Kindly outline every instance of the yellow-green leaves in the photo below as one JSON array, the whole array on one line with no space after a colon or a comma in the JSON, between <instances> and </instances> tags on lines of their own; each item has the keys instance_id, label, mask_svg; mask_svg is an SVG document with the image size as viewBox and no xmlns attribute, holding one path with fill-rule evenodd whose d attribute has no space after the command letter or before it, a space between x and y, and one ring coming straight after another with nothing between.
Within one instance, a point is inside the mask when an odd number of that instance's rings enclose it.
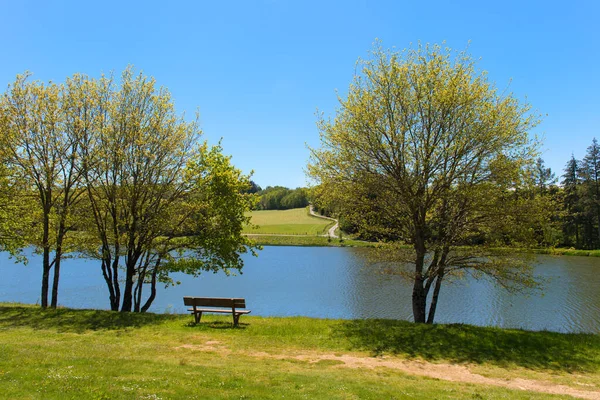
<instances>
[{"instance_id":1,"label":"yellow-green leaves","mask_svg":"<svg viewBox=\"0 0 600 400\"><path fill-rule=\"evenodd\" d=\"M444 276L471 265L464 257L451 257L451 247L466 243L498 222L500 211L511 213L524 208L507 209L500 200L523 183L527 165L531 164L536 151L535 142L530 139L529 132L537 123L537 118L531 114L529 105L523 104L510 94L500 94L484 73L476 70L474 60L466 53L456 53L436 45L421 46L398 52L375 48L370 59L359 61L359 73L351 84L346 98L340 98L340 106L333 120L320 119L318 123L321 139L321 148L312 149L308 173L320 186L321 202L333 205L341 216L366 237L410 243L415 251L415 317L417 321L425 322L425 298L434 281L440 283ZM436 282L430 320L434 314L439 286ZM499 268L489 268L491 274Z\"/></svg>"},{"instance_id":2,"label":"yellow-green leaves","mask_svg":"<svg viewBox=\"0 0 600 400\"><path fill-rule=\"evenodd\" d=\"M242 267L240 254L255 247L240 233L247 220L243 213L251 209L254 197L243 193L249 185L249 178L233 167L219 145L211 148L198 142L202 133L196 120L189 122L175 112L172 98L166 89L157 87L155 80L127 68L118 80L106 75L97 80L79 73L67 79L64 84L30 82L27 75L19 76L2 97L0 103L0 157L3 162L0 172L0 200L25 193L31 201L19 201L29 206L28 219L17 220L21 214L7 202L0 203L0 248L14 250L20 245L36 245L43 251L42 306L46 306L51 269L54 276L52 305L56 304L60 262L64 253L75 251L99 259L113 310L145 311L153 301L157 282L169 282L170 268L183 258L195 261L187 264L186 271L216 270ZM25 240L18 243L5 238L19 231Z\"/></svg>"}]
</instances>

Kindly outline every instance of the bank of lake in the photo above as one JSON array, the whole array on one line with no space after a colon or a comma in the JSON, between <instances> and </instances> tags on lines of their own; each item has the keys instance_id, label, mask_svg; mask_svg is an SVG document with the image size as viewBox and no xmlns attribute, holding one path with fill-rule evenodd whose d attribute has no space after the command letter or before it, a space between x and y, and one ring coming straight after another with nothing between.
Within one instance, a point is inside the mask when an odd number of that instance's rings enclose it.
<instances>
[{"instance_id":1,"label":"bank of lake","mask_svg":"<svg viewBox=\"0 0 600 400\"><path fill-rule=\"evenodd\" d=\"M581 397L597 399L600 394L600 336L592 334L567 334L481 327L458 324L425 325L393 320L337 320L300 317L269 317L243 316L239 327L234 328L227 316L209 316L196 326L189 315L120 313L107 311L67 309L41 310L38 306L0 303L0 387L5 398L43 398L47 399L90 398L102 399L141 398L151 399L168 398L311 398L320 399L343 398L437 398L536 399Z\"/></svg>"}]
</instances>

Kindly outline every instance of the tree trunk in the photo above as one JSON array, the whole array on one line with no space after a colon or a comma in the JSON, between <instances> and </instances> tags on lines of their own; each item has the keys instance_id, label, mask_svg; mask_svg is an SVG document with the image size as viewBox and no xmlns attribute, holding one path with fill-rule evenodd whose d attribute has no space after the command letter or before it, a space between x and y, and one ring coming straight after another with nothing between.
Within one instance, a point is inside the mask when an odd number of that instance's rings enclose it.
<instances>
[{"instance_id":1,"label":"tree trunk","mask_svg":"<svg viewBox=\"0 0 600 400\"><path fill-rule=\"evenodd\" d=\"M52 291L51 308L56 308L58 301L58 290L60 274L60 269L62 253L62 248L57 247L54 264L54 271Z\"/></svg>"},{"instance_id":2,"label":"tree trunk","mask_svg":"<svg viewBox=\"0 0 600 400\"><path fill-rule=\"evenodd\" d=\"M428 324L433 324L436 310L437 306L439 293L440 292L441 284L444 276L444 272L442 268L437 277L431 302L428 316L427 321Z\"/></svg>"},{"instance_id":3,"label":"tree trunk","mask_svg":"<svg viewBox=\"0 0 600 400\"><path fill-rule=\"evenodd\" d=\"M44 207L43 226L43 240L42 244L43 250L43 270L41 290L41 308L47 308L48 306L49 276L50 270L50 256L49 233L49 208L46 204Z\"/></svg>"},{"instance_id":4,"label":"tree trunk","mask_svg":"<svg viewBox=\"0 0 600 400\"><path fill-rule=\"evenodd\" d=\"M58 301L58 291L60 274L60 270L62 255L62 246L65 233L65 224L62 220L59 225L59 229L57 235L57 244L55 253L54 266L54 271L51 304L51 308L56 308ZM63 206L66 207L66 205Z\"/></svg>"},{"instance_id":5,"label":"tree trunk","mask_svg":"<svg viewBox=\"0 0 600 400\"><path fill-rule=\"evenodd\" d=\"M45 247L43 250L43 270L41 290L41 308L48 308L48 302L49 280L49 276L50 270L49 263L50 265L49 258L49 248Z\"/></svg>"},{"instance_id":6,"label":"tree trunk","mask_svg":"<svg viewBox=\"0 0 600 400\"><path fill-rule=\"evenodd\" d=\"M414 322L419 323L426 323L426 295L424 287L424 282L423 271L425 255L425 248L421 241L415 244L416 255L415 266L415 274L412 297L412 302Z\"/></svg>"},{"instance_id":7,"label":"tree trunk","mask_svg":"<svg viewBox=\"0 0 600 400\"><path fill-rule=\"evenodd\" d=\"M597 206L597 212L598 230L598 245L600 245L600 206ZM600 199L599 199L596 201L600 201Z\"/></svg>"},{"instance_id":8,"label":"tree trunk","mask_svg":"<svg viewBox=\"0 0 600 400\"><path fill-rule=\"evenodd\" d=\"M151 285L151 289L150 296L142 307L140 312L146 312L151 305L154 300L156 296L156 287L158 267L159 262L157 262L155 267L152 273Z\"/></svg>"},{"instance_id":9,"label":"tree trunk","mask_svg":"<svg viewBox=\"0 0 600 400\"><path fill-rule=\"evenodd\" d=\"M145 277L145 268L143 268L139 273L135 288L133 292L134 304L134 312L140 312L141 303L143 290L143 285Z\"/></svg>"},{"instance_id":10,"label":"tree trunk","mask_svg":"<svg viewBox=\"0 0 600 400\"><path fill-rule=\"evenodd\" d=\"M107 257L102 259L102 272L109 291L109 299L112 311L118 311L119 302L115 294L115 289L113 284L111 266L111 257Z\"/></svg>"},{"instance_id":11,"label":"tree trunk","mask_svg":"<svg viewBox=\"0 0 600 400\"><path fill-rule=\"evenodd\" d=\"M135 261L132 257L128 257L126 269L125 286L123 294L123 300L121 308L121 312L131 312L133 303L132 301L133 297L133 278L135 274Z\"/></svg>"},{"instance_id":12,"label":"tree trunk","mask_svg":"<svg viewBox=\"0 0 600 400\"><path fill-rule=\"evenodd\" d=\"M119 276L119 260L120 258L117 252L115 252L115 257L112 264L112 285L114 289L114 311L118 311L121 297L120 289Z\"/></svg>"}]
</instances>

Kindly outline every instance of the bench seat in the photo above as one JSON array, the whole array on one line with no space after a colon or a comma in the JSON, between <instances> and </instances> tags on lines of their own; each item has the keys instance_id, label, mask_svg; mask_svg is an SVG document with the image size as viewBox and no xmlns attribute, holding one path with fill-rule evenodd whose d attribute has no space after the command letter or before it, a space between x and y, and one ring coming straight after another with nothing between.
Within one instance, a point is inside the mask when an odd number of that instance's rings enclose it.
<instances>
[{"instance_id":1,"label":"bench seat","mask_svg":"<svg viewBox=\"0 0 600 400\"><path fill-rule=\"evenodd\" d=\"M244 310L245 306L245 299L241 298L214 298L198 297L184 296L184 305L193 307L187 310L193 314L196 323L199 323L201 319L202 313L232 313L233 321L234 326L238 325L240 316L252 312L249 310Z\"/></svg>"}]
</instances>

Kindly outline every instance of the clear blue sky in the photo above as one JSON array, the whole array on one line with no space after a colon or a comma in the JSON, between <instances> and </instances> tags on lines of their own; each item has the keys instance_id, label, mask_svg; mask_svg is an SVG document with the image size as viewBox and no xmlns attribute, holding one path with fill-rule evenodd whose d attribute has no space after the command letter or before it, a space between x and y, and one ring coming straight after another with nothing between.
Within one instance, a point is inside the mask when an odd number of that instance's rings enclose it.
<instances>
[{"instance_id":1,"label":"clear blue sky","mask_svg":"<svg viewBox=\"0 0 600 400\"><path fill-rule=\"evenodd\" d=\"M546 116L535 132L545 137L543 158L552 169L560 174L571 153L581 159L593 137L600 137L600 2L594 1L410 1L248 1L40 1L0 1L0 33L2 48L0 83L3 91L17 74L30 70L36 79L60 82L77 71L94 76L112 71L118 74L130 63L171 91L178 111L192 117L196 109L200 110L202 127L209 142L216 143L222 136L225 153L232 155L234 164L245 172L255 171L253 179L260 185L304 186L306 182L303 170L309 155L304 143L318 145L315 112L317 108L331 116L337 105L336 90L343 94L351 82L357 57L366 57L377 37L385 47L406 48L412 43L445 43L451 48L463 50L470 40L469 53L482 60L478 64L501 89L512 79L509 90Z\"/></svg>"}]
</instances>

